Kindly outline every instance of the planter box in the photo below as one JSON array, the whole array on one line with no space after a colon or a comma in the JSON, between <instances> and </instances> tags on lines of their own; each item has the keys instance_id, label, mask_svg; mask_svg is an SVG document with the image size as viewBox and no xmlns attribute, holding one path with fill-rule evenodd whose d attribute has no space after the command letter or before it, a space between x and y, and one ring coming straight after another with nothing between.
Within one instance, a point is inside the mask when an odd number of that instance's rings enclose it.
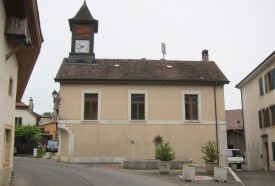
<instances>
[{"instance_id":1,"label":"planter box","mask_svg":"<svg viewBox=\"0 0 275 186\"><path fill-rule=\"evenodd\" d=\"M227 181L227 167L215 167L214 170L214 178L216 181L220 181L225 182Z\"/></svg>"},{"instance_id":2,"label":"planter box","mask_svg":"<svg viewBox=\"0 0 275 186\"><path fill-rule=\"evenodd\" d=\"M46 159L51 159L52 153L50 152L46 152L46 156L45 154Z\"/></svg>"},{"instance_id":3,"label":"planter box","mask_svg":"<svg viewBox=\"0 0 275 186\"><path fill-rule=\"evenodd\" d=\"M170 169L171 165L171 163L169 162L160 162L158 163L160 174L169 174Z\"/></svg>"},{"instance_id":4,"label":"planter box","mask_svg":"<svg viewBox=\"0 0 275 186\"><path fill-rule=\"evenodd\" d=\"M183 167L182 172L183 179L187 181L194 181L195 179L195 167Z\"/></svg>"},{"instance_id":5,"label":"planter box","mask_svg":"<svg viewBox=\"0 0 275 186\"><path fill-rule=\"evenodd\" d=\"M154 170L158 169L158 165L159 161L157 160L143 159L145 160L130 160L128 159L123 161L123 167L127 169L147 170ZM193 163L192 162L192 160L188 159L180 159L176 160L173 160L169 163L171 163L171 169L182 169L182 165L187 164Z\"/></svg>"},{"instance_id":6,"label":"planter box","mask_svg":"<svg viewBox=\"0 0 275 186\"><path fill-rule=\"evenodd\" d=\"M216 162L206 162L206 169L208 174L214 174L214 167L217 167L218 165L218 163Z\"/></svg>"}]
</instances>

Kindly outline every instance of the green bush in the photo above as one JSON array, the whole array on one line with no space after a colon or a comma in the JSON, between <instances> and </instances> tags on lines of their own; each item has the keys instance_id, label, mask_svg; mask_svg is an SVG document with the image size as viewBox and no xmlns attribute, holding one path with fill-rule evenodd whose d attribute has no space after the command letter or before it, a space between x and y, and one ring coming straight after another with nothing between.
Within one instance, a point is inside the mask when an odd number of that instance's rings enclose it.
<instances>
[{"instance_id":1,"label":"green bush","mask_svg":"<svg viewBox=\"0 0 275 186\"><path fill-rule=\"evenodd\" d=\"M201 152L205 154L204 155L202 158L203 159L207 162L215 162L219 159L220 155L220 153L215 141L213 141L209 140L206 144L202 145Z\"/></svg>"},{"instance_id":2,"label":"green bush","mask_svg":"<svg viewBox=\"0 0 275 186\"><path fill-rule=\"evenodd\" d=\"M169 142L164 142L160 143L157 147L156 145L155 153L155 157L157 160L164 161L170 161L174 159L175 157L175 153L173 151L172 147L170 147Z\"/></svg>"},{"instance_id":3,"label":"green bush","mask_svg":"<svg viewBox=\"0 0 275 186\"><path fill-rule=\"evenodd\" d=\"M196 167L196 164L189 163L187 164L182 165L182 167Z\"/></svg>"},{"instance_id":4,"label":"green bush","mask_svg":"<svg viewBox=\"0 0 275 186\"><path fill-rule=\"evenodd\" d=\"M31 142L35 142L39 141L40 137L40 130L37 126L33 126L27 125L29 126L16 127L15 130L15 141L18 142L25 142L23 143Z\"/></svg>"},{"instance_id":5,"label":"green bush","mask_svg":"<svg viewBox=\"0 0 275 186\"><path fill-rule=\"evenodd\" d=\"M42 156L45 154L45 150L41 149L43 148L38 148L37 155L38 158L44 157Z\"/></svg>"}]
</instances>

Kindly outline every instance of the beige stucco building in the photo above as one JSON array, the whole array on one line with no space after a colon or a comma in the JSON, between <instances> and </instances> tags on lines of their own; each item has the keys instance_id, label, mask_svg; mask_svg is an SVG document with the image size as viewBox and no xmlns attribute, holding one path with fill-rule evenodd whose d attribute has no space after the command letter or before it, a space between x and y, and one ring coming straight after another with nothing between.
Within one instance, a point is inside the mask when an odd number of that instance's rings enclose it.
<instances>
[{"instance_id":1,"label":"beige stucco building","mask_svg":"<svg viewBox=\"0 0 275 186\"><path fill-rule=\"evenodd\" d=\"M275 52L274 52L269 56L258 66L239 83L236 87L241 90L243 110L244 120L245 135L246 147L246 158L249 171L250 170L268 170L275 171L275 102L275 90Z\"/></svg>"},{"instance_id":2,"label":"beige stucco building","mask_svg":"<svg viewBox=\"0 0 275 186\"><path fill-rule=\"evenodd\" d=\"M197 163L203 163L201 150L201 145L210 140L217 140L222 155L220 161L222 165L227 165L227 145L224 100L224 84L230 83L214 62L208 60L208 50L203 50L202 55L202 61L189 61L134 59L96 59L93 50L93 37L97 30L98 23L91 15L85 2L75 17L69 20L72 33L72 50L68 58L64 59L57 74L55 81L60 83L58 116L59 138L59 155L61 161L70 162L121 162L125 159L154 159L154 145L152 141L155 136L159 134L169 141L175 152L177 159L192 159Z\"/></svg>"},{"instance_id":3,"label":"beige stucco building","mask_svg":"<svg viewBox=\"0 0 275 186\"><path fill-rule=\"evenodd\" d=\"M35 0L20 1L16 0L4 0L0 2L0 78L0 145L0 185L7 185L11 180L11 173L13 165L14 124L15 118L15 105L16 101L20 101L21 99L35 63L40 51L41 44L43 39L40 30L38 12Z\"/></svg>"}]
</instances>

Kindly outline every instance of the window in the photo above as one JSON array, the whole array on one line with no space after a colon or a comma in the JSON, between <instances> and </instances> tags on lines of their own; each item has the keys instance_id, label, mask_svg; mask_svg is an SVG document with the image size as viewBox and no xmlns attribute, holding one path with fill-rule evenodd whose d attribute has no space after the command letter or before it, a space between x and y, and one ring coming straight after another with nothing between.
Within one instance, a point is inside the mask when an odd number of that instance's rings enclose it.
<instances>
[{"instance_id":1,"label":"window","mask_svg":"<svg viewBox=\"0 0 275 186\"><path fill-rule=\"evenodd\" d=\"M263 122L264 124L263 120L264 120L262 113L262 110L261 110L259 111L258 112L258 116L259 124L259 128L262 128L263 126Z\"/></svg>"},{"instance_id":2,"label":"window","mask_svg":"<svg viewBox=\"0 0 275 186\"><path fill-rule=\"evenodd\" d=\"M272 142L272 151L273 157L273 161L275 161L275 142Z\"/></svg>"},{"instance_id":3,"label":"window","mask_svg":"<svg viewBox=\"0 0 275 186\"><path fill-rule=\"evenodd\" d=\"M261 77L259 80L259 91L261 97L264 93L263 88L263 80Z\"/></svg>"},{"instance_id":4,"label":"window","mask_svg":"<svg viewBox=\"0 0 275 186\"><path fill-rule=\"evenodd\" d=\"M265 127L270 127L270 117L269 108L266 108L264 112L265 116Z\"/></svg>"},{"instance_id":5,"label":"window","mask_svg":"<svg viewBox=\"0 0 275 186\"><path fill-rule=\"evenodd\" d=\"M271 81L270 77L271 79L270 72L266 73L268 74L265 74L264 78L265 76L265 91L266 93L270 91L271 89Z\"/></svg>"},{"instance_id":6,"label":"window","mask_svg":"<svg viewBox=\"0 0 275 186\"><path fill-rule=\"evenodd\" d=\"M268 107L264 109L263 109L259 111L258 111L259 127L260 128L266 128L271 126L269 125L273 122L271 121L274 120L274 118L272 118L272 116L273 108L272 110L270 106L268 109Z\"/></svg>"},{"instance_id":7,"label":"window","mask_svg":"<svg viewBox=\"0 0 275 186\"><path fill-rule=\"evenodd\" d=\"M136 121L141 121L143 120L147 121L148 119L148 91L146 90L128 90L128 120L131 121L131 120Z\"/></svg>"},{"instance_id":8,"label":"window","mask_svg":"<svg viewBox=\"0 0 275 186\"><path fill-rule=\"evenodd\" d=\"M98 94L85 94L84 97L84 120L98 120Z\"/></svg>"},{"instance_id":9,"label":"window","mask_svg":"<svg viewBox=\"0 0 275 186\"><path fill-rule=\"evenodd\" d=\"M272 107L271 105L269 109L270 113L270 117L271 125L275 125L275 105L272 105Z\"/></svg>"},{"instance_id":10,"label":"window","mask_svg":"<svg viewBox=\"0 0 275 186\"><path fill-rule=\"evenodd\" d=\"M13 78L10 78L9 81L9 90L8 94L11 96L12 96L13 88Z\"/></svg>"},{"instance_id":11,"label":"window","mask_svg":"<svg viewBox=\"0 0 275 186\"><path fill-rule=\"evenodd\" d=\"M16 117L15 120L15 126L17 127L21 127L22 125L22 117Z\"/></svg>"},{"instance_id":12,"label":"window","mask_svg":"<svg viewBox=\"0 0 275 186\"><path fill-rule=\"evenodd\" d=\"M143 94L132 94L131 97L131 120L145 120L145 95Z\"/></svg>"},{"instance_id":13,"label":"window","mask_svg":"<svg viewBox=\"0 0 275 186\"><path fill-rule=\"evenodd\" d=\"M270 72L270 81L271 83L270 82L271 90L275 89L275 69L272 69Z\"/></svg>"},{"instance_id":14,"label":"window","mask_svg":"<svg viewBox=\"0 0 275 186\"><path fill-rule=\"evenodd\" d=\"M89 25L76 25L76 36L79 37L89 37L90 35L90 29Z\"/></svg>"},{"instance_id":15,"label":"window","mask_svg":"<svg viewBox=\"0 0 275 186\"><path fill-rule=\"evenodd\" d=\"M259 81L260 91L260 95L264 95L262 94L267 93L272 90L275 89L275 69L272 69L272 70L265 74L264 77L265 78L260 78ZM263 88L263 79L264 81L264 89ZM264 93L263 90L265 91Z\"/></svg>"},{"instance_id":16,"label":"window","mask_svg":"<svg viewBox=\"0 0 275 186\"><path fill-rule=\"evenodd\" d=\"M11 130L12 129L7 128L5 129L4 140L4 150L3 165L4 167L8 167L10 163L11 153L11 138L12 140L11 133L12 135Z\"/></svg>"},{"instance_id":17,"label":"window","mask_svg":"<svg viewBox=\"0 0 275 186\"><path fill-rule=\"evenodd\" d=\"M199 119L198 114L198 95L191 95L187 94L184 96L185 104L185 120L197 120Z\"/></svg>"}]
</instances>

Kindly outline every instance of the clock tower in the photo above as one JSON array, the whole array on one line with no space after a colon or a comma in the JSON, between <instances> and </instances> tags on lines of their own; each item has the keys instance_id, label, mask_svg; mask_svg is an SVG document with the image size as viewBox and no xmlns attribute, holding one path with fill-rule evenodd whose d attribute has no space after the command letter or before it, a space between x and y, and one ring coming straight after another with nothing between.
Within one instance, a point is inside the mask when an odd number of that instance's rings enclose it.
<instances>
[{"instance_id":1,"label":"clock tower","mask_svg":"<svg viewBox=\"0 0 275 186\"><path fill-rule=\"evenodd\" d=\"M69 54L68 62L71 63L91 63L95 62L94 45L94 34L98 32L98 21L93 18L86 4L86 1L84 1L83 5L75 16L69 20L70 29L72 33L71 44L71 51Z\"/></svg>"}]
</instances>

